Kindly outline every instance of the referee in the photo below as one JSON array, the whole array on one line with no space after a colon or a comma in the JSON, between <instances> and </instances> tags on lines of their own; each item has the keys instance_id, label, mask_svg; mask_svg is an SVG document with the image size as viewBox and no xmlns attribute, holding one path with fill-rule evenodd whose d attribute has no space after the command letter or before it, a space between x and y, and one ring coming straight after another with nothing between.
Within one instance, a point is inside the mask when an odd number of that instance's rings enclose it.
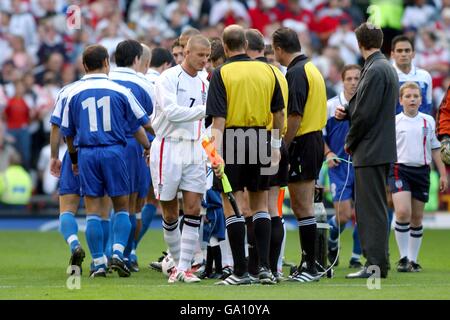
<instances>
[{"instance_id":1,"label":"referee","mask_svg":"<svg viewBox=\"0 0 450 320\"><path fill-rule=\"evenodd\" d=\"M269 187L269 175L272 168L267 168L271 159L263 159L269 152L266 126L273 120L273 130L283 131L284 121L284 106L283 96L276 76L269 64L250 59L246 54L247 43L244 29L236 24L226 27L223 33L224 52L228 59L225 64L214 70L210 84L206 109L206 114L213 117L212 135L216 145L220 151L223 142L223 154L226 164L225 169L239 207L245 206L244 187L248 190L251 213L253 219L256 247L261 257L268 257L270 241L271 222L267 202L267 191ZM229 202L224 198L224 212L226 219L227 230L234 262L234 274L217 284L228 285L250 284L245 256L245 223L243 217L235 215ZM267 258L260 260L261 267L258 274L261 284L275 284ZM276 134L271 139L271 153L273 161L279 161L281 141ZM214 168L217 177L221 178L222 174L219 166ZM245 159L241 159L244 154Z\"/></svg>"},{"instance_id":2,"label":"referee","mask_svg":"<svg viewBox=\"0 0 450 320\"><path fill-rule=\"evenodd\" d=\"M298 221L302 254L302 261L297 271L288 278L293 281L308 282L319 279L315 264L316 221L313 210L314 186L322 165L324 145L322 135L322 130L326 124L327 108L326 89L324 80L318 69L312 64L306 56L300 53L301 46L296 32L288 28L280 28L274 32L272 39L276 59L282 65L287 67L286 77L289 89L287 132L283 138L289 151L289 159L290 165L288 186L291 198L291 207Z\"/></svg>"}]
</instances>

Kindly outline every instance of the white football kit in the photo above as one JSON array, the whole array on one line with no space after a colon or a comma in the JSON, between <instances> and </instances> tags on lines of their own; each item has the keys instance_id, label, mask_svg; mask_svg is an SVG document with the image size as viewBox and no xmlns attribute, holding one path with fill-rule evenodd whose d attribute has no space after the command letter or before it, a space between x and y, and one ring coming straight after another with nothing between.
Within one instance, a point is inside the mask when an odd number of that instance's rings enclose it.
<instances>
[{"instance_id":1,"label":"white football kit","mask_svg":"<svg viewBox=\"0 0 450 320\"><path fill-rule=\"evenodd\" d=\"M157 136L152 144L150 159L150 165L153 185L156 198L163 201L169 201L175 198L178 190L184 190L203 194L206 190L205 155L201 145L201 138L205 130L203 117L205 117L208 82L199 75L193 77L184 71L180 64L167 70L156 80L155 87L156 102L152 119L152 126Z\"/></svg>"}]
</instances>

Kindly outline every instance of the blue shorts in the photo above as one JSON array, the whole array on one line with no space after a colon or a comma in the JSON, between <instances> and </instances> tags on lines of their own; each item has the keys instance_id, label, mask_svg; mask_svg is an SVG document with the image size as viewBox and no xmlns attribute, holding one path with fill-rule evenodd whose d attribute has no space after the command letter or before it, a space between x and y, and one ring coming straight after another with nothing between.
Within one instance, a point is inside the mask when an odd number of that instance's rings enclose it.
<instances>
[{"instance_id":1,"label":"blue shorts","mask_svg":"<svg viewBox=\"0 0 450 320\"><path fill-rule=\"evenodd\" d=\"M347 200L354 199L354 170L351 164L349 168L350 171L347 183L346 185L348 164L343 162L341 162L338 167L335 167L328 170L330 181L330 190L333 198L333 202L343 201Z\"/></svg>"},{"instance_id":2,"label":"blue shorts","mask_svg":"<svg viewBox=\"0 0 450 320\"><path fill-rule=\"evenodd\" d=\"M141 156L139 173L140 172L139 180L138 193L138 198L146 198L147 195L150 189L151 184L151 180L150 169L147 165L144 158Z\"/></svg>"},{"instance_id":3,"label":"blue shorts","mask_svg":"<svg viewBox=\"0 0 450 320\"><path fill-rule=\"evenodd\" d=\"M81 196L80 183L80 179L79 175L75 176L72 170L72 163L67 151L66 152L63 157L62 162L61 169L61 173L59 181L59 195L74 194Z\"/></svg>"},{"instance_id":4,"label":"blue shorts","mask_svg":"<svg viewBox=\"0 0 450 320\"><path fill-rule=\"evenodd\" d=\"M103 146L83 148L79 148L79 171L81 187L84 195L94 197L103 197L106 191L107 195L111 197L121 196L130 194L130 181L127 166L125 160L127 156L125 147L121 145L113 145L109 146Z\"/></svg>"},{"instance_id":5,"label":"blue shorts","mask_svg":"<svg viewBox=\"0 0 450 320\"><path fill-rule=\"evenodd\" d=\"M203 228L203 241L209 243L212 236L216 237L220 241L225 240L225 234L226 230L225 223L225 218L223 210L221 203L221 197L220 192L210 189L206 193L206 207L207 205L206 216L208 222L205 222Z\"/></svg>"},{"instance_id":6,"label":"blue shorts","mask_svg":"<svg viewBox=\"0 0 450 320\"><path fill-rule=\"evenodd\" d=\"M139 188L139 183L141 171L140 172L141 165L140 161L142 157L142 148L135 138L127 138L126 153L126 162L128 170L128 174L130 179L130 193L138 192Z\"/></svg>"},{"instance_id":7,"label":"blue shorts","mask_svg":"<svg viewBox=\"0 0 450 320\"><path fill-rule=\"evenodd\" d=\"M407 166L402 164L391 164L390 170L388 178L389 190L394 193L405 191L411 192L412 198L416 199L422 202L427 203L429 199L430 177L430 169L429 165L418 167Z\"/></svg>"}]
</instances>

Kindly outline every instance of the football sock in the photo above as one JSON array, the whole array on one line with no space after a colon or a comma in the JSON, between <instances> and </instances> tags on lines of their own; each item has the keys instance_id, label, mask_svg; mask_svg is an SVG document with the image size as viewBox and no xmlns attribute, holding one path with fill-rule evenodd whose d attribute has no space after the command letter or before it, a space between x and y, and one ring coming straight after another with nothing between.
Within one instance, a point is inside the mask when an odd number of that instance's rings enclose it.
<instances>
[{"instance_id":1,"label":"football sock","mask_svg":"<svg viewBox=\"0 0 450 320\"><path fill-rule=\"evenodd\" d=\"M277 216L275 217L271 217L271 230L270 247L270 251L269 255L270 259L270 268L272 272L278 272L278 262L280 255L282 245L284 236L284 230L282 221L281 217Z\"/></svg>"},{"instance_id":2,"label":"football sock","mask_svg":"<svg viewBox=\"0 0 450 320\"><path fill-rule=\"evenodd\" d=\"M333 250L337 248L339 234L343 232L345 228L346 224L347 223L341 223L338 229L336 217L335 215L328 220L328 224L330 225L330 232L328 245L329 249Z\"/></svg>"},{"instance_id":3,"label":"football sock","mask_svg":"<svg viewBox=\"0 0 450 320\"><path fill-rule=\"evenodd\" d=\"M138 244L142 238L145 234L150 226L153 219L156 213L157 209L153 204L145 204L141 211L142 215L142 227L137 240Z\"/></svg>"},{"instance_id":4,"label":"football sock","mask_svg":"<svg viewBox=\"0 0 450 320\"><path fill-rule=\"evenodd\" d=\"M109 238L110 226L110 219L102 219L101 224L102 224L103 234L103 251L106 252L107 247Z\"/></svg>"},{"instance_id":5,"label":"football sock","mask_svg":"<svg viewBox=\"0 0 450 320\"><path fill-rule=\"evenodd\" d=\"M270 270L269 255L270 244L271 236L271 218L268 212L257 212L253 217L253 221L255 237L255 241L258 254L258 261L260 267L264 267Z\"/></svg>"},{"instance_id":6,"label":"football sock","mask_svg":"<svg viewBox=\"0 0 450 320\"><path fill-rule=\"evenodd\" d=\"M243 217L238 217L235 215L226 218L226 226L234 264L234 274L238 276L243 276L247 271L247 265L245 257L245 221Z\"/></svg>"},{"instance_id":7,"label":"football sock","mask_svg":"<svg viewBox=\"0 0 450 320\"><path fill-rule=\"evenodd\" d=\"M246 217L245 220L247 238L248 258L248 269L249 273L253 275L257 275L259 270L258 265L259 267L258 256L257 248L256 244L254 227L253 218L254 217Z\"/></svg>"},{"instance_id":8,"label":"football sock","mask_svg":"<svg viewBox=\"0 0 450 320\"><path fill-rule=\"evenodd\" d=\"M103 230L100 215L88 215L86 218L86 238L89 248L91 255L94 260L103 257Z\"/></svg>"},{"instance_id":9,"label":"football sock","mask_svg":"<svg viewBox=\"0 0 450 320\"><path fill-rule=\"evenodd\" d=\"M130 214L129 217L131 227L128 239L127 244L124 251L124 257L129 258L133 245L134 240L135 236L136 226L136 215L134 214Z\"/></svg>"},{"instance_id":10,"label":"football sock","mask_svg":"<svg viewBox=\"0 0 450 320\"><path fill-rule=\"evenodd\" d=\"M362 251L360 243L357 224L355 224L354 229L352 234L353 240L353 246L352 255L352 259L359 260L362 253Z\"/></svg>"},{"instance_id":11,"label":"football sock","mask_svg":"<svg viewBox=\"0 0 450 320\"><path fill-rule=\"evenodd\" d=\"M307 267L309 271L316 271L315 260L315 249L316 229L317 229L315 217L306 217L298 219L299 232L300 236L300 240L302 251L303 257L307 263Z\"/></svg>"},{"instance_id":12,"label":"football sock","mask_svg":"<svg viewBox=\"0 0 450 320\"><path fill-rule=\"evenodd\" d=\"M420 227L411 227L410 230L410 235L408 251L408 258L409 260L417 263L417 260L422 240L423 236L423 226L418 226Z\"/></svg>"},{"instance_id":13,"label":"football sock","mask_svg":"<svg viewBox=\"0 0 450 320\"><path fill-rule=\"evenodd\" d=\"M399 221L395 221L395 236L399 250L400 256L400 258L407 257L408 255L408 245L410 237L410 226L409 222L403 223L397 222Z\"/></svg>"},{"instance_id":14,"label":"football sock","mask_svg":"<svg viewBox=\"0 0 450 320\"><path fill-rule=\"evenodd\" d=\"M187 271L191 268L191 264L198 241L199 237L199 231L201 216L196 216L184 214L184 225L183 230L181 234L180 255L179 263L177 269L181 271Z\"/></svg>"},{"instance_id":15,"label":"football sock","mask_svg":"<svg viewBox=\"0 0 450 320\"><path fill-rule=\"evenodd\" d=\"M60 226L59 230L68 244L72 253L76 247L80 245L80 243L77 234L78 230L78 226L75 218L74 213L66 211L60 214L59 218Z\"/></svg>"},{"instance_id":16,"label":"football sock","mask_svg":"<svg viewBox=\"0 0 450 320\"><path fill-rule=\"evenodd\" d=\"M175 263L175 265L178 265L180 257L180 243L181 235L180 231L178 227L178 220L173 221L175 222L169 223L164 220L162 222L163 226L163 229L164 239L169 248L169 251Z\"/></svg>"},{"instance_id":17,"label":"football sock","mask_svg":"<svg viewBox=\"0 0 450 320\"><path fill-rule=\"evenodd\" d=\"M123 260L123 254L129 238L131 228L131 224L129 216L129 212L121 211L115 214L114 220L113 231L114 235L113 248L113 257L119 258Z\"/></svg>"}]
</instances>

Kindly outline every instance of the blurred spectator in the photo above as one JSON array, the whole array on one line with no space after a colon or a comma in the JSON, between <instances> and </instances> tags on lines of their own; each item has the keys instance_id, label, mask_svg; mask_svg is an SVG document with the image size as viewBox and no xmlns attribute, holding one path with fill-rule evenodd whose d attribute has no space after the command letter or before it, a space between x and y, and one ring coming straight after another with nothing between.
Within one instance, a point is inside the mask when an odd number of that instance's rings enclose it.
<instances>
[{"instance_id":1,"label":"blurred spectator","mask_svg":"<svg viewBox=\"0 0 450 320\"><path fill-rule=\"evenodd\" d=\"M30 169L30 160L31 156L30 153L31 149L30 142L30 134L28 130L30 120L33 116L32 112L29 107L24 98L25 92L25 86L23 80L18 80L14 82L15 90L14 96L8 100L8 102L3 114L7 125L7 129L9 134L14 137L15 141L14 146L19 152L23 160L23 164L26 169Z\"/></svg>"},{"instance_id":2,"label":"blurred spectator","mask_svg":"<svg viewBox=\"0 0 450 320\"><path fill-rule=\"evenodd\" d=\"M201 26L213 25L215 25L210 23L210 16L213 5L221 1L222 0L202 0L200 8L200 15L199 22ZM246 10L248 9L248 7L245 0L238 0Z\"/></svg>"},{"instance_id":3,"label":"blurred spectator","mask_svg":"<svg viewBox=\"0 0 450 320\"><path fill-rule=\"evenodd\" d=\"M347 0L340 0L341 2L341 7L344 11L346 13L351 17L352 22L353 26L358 26L364 22L366 21L365 15L362 11L359 6L355 5L355 1Z\"/></svg>"},{"instance_id":4,"label":"blurred spectator","mask_svg":"<svg viewBox=\"0 0 450 320\"><path fill-rule=\"evenodd\" d=\"M226 26L233 24L238 24L242 25L246 27L250 26L250 17L245 6L240 2L236 0L221 0L215 3L214 3L211 9L209 19L209 25L215 25L221 22Z\"/></svg>"},{"instance_id":5,"label":"blurred spectator","mask_svg":"<svg viewBox=\"0 0 450 320\"><path fill-rule=\"evenodd\" d=\"M26 51L23 38L20 36L10 36L10 45L13 51L11 56L12 62L13 60L14 65L19 71L24 72L28 71L32 69L35 63L31 55Z\"/></svg>"},{"instance_id":6,"label":"blurred spectator","mask_svg":"<svg viewBox=\"0 0 450 320\"><path fill-rule=\"evenodd\" d=\"M12 10L10 19L9 30L16 35L20 35L24 40L25 46L28 52L33 55L37 52L39 42L36 25L34 17L29 13L24 10L21 0L11 0L11 10Z\"/></svg>"},{"instance_id":7,"label":"blurred spectator","mask_svg":"<svg viewBox=\"0 0 450 320\"><path fill-rule=\"evenodd\" d=\"M99 44L104 46L107 50L110 57L113 57L114 55L115 50L117 46L121 41L126 40L123 36L119 35L119 25L116 23L111 23L104 28L103 27L101 34Z\"/></svg>"},{"instance_id":8,"label":"blurred spectator","mask_svg":"<svg viewBox=\"0 0 450 320\"><path fill-rule=\"evenodd\" d=\"M256 0L256 6L249 10L249 15L251 19L251 28L257 29L264 34L266 26L276 21L278 17L277 16L275 8L277 1L275 0Z\"/></svg>"},{"instance_id":9,"label":"blurred spectator","mask_svg":"<svg viewBox=\"0 0 450 320\"><path fill-rule=\"evenodd\" d=\"M10 159L12 154L17 152L11 144L11 143L15 142L13 137L7 135L6 129L5 125L1 119L0 120L0 173L4 172L9 167L10 163Z\"/></svg>"},{"instance_id":10,"label":"blurred spectator","mask_svg":"<svg viewBox=\"0 0 450 320\"><path fill-rule=\"evenodd\" d=\"M159 10L160 5L161 5L159 0L134 0L131 5L129 11L129 20L135 24L137 33L139 35L143 35L149 32L152 37L160 36L161 33L169 27L167 23L162 16Z\"/></svg>"},{"instance_id":11,"label":"blurred spectator","mask_svg":"<svg viewBox=\"0 0 450 320\"><path fill-rule=\"evenodd\" d=\"M44 19L39 25L39 31L41 42L37 54L39 60L39 64L42 64L46 62L52 53L58 53L67 61L66 53L66 49L63 42L63 38L58 34L54 26L52 19Z\"/></svg>"},{"instance_id":12,"label":"blurred spectator","mask_svg":"<svg viewBox=\"0 0 450 320\"><path fill-rule=\"evenodd\" d=\"M187 26L196 26L196 22L198 18L198 12L189 0L180 0L169 3L166 7L164 11L164 18L168 21L170 26L175 32L178 36L181 33L183 28Z\"/></svg>"},{"instance_id":13,"label":"blurred spectator","mask_svg":"<svg viewBox=\"0 0 450 320\"><path fill-rule=\"evenodd\" d=\"M351 23L351 16L344 11L342 6L343 4L341 0L330 0L317 7L314 15L315 19L315 29L313 29L324 44L328 41L329 37L336 31L339 26L341 21L344 21L344 23Z\"/></svg>"},{"instance_id":14,"label":"blurred spectator","mask_svg":"<svg viewBox=\"0 0 450 320\"><path fill-rule=\"evenodd\" d=\"M58 184L58 178L54 177L50 172L50 166L51 150L50 145L46 145L40 153L38 162L37 167L39 174L39 176L42 182L42 189L44 193L48 195L52 195L56 192ZM59 149L59 159L62 159L67 149L67 147L61 138Z\"/></svg>"},{"instance_id":15,"label":"blurred spectator","mask_svg":"<svg viewBox=\"0 0 450 320\"><path fill-rule=\"evenodd\" d=\"M172 54L176 65L181 64L184 58L183 49L179 41L179 39L178 39L173 43L172 48Z\"/></svg>"},{"instance_id":16,"label":"blurred spectator","mask_svg":"<svg viewBox=\"0 0 450 320\"><path fill-rule=\"evenodd\" d=\"M38 67L36 71L37 71L36 76L35 74L36 83L40 85L44 85L44 76L49 72L53 72L57 78L57 82L60 83L62 82L61 77L61 73L64 62L64 56L57 52L52 52L49 56L44 66Z\"/></svg>"},{"instance_id":17,"label":"blurred spectator","mask_svg":"<svg viewBox=\"0 0 450 320\"><path fill-rule=\"evenodd\" d=\"M440 33L443 39L447 44L447 46L450 45L450 7L447 7L442 9L440 16L436 22L436 27L435 25L436 30Z\"/></svg>"},{"instance_id":18,"label":"blurred spectator","mask_svg":"<svg viewBox=\"0 0 450 320\"><path fill-rule=\"evenodd\" d=\"M426 3L426 0L414 0L414 4L406 7L403 15L402 22L402 26L405 28L410 27L421 28L426 26L430 24L436 17L437 12L435 7L431 5Z\"/></svg>"},{"instance_id":19,"label":"blurred spectator","mask_svg":"<svg viewBox=\"0 0 450 320\"><path fill-rule=\"evenodd\" d=\"M421 38L423 42L423 49L417 52L416 57L416 65L426 70L431 74L434 88L441 86L444 79L447 75L450 69L450 58L448 49L440 42L435 32L430 30L425 30L421 32Z\"/></svg>"},{"instance_id":20,"label":"blurred spectator","mask_svg":"<svg viewBox=\"0 0 450 320\"><path fill-rule=\"evenodd\" d=\"M353 26L351 20L346 18L342 18L339 23L337 30L331 36L328 41L328 45L338 47L340 52L340 56L344 61L345 64L357 64L360 56L360 53L355 33L353 31Z\"/></svg>"},{"instance_id":21,"label":"blurred spectator","mask_svg":"<svg viewBox=\"0 0 450 320\"><path fill-rule=\"evenodd\" d=\"M16 153L12 153L10 156L10 166L0 176L0 207L9 209L13 208L22 209L29 203L32 191L32 180L30 175L21 165L20 156Z\"/></svg>"}]
</instances>

